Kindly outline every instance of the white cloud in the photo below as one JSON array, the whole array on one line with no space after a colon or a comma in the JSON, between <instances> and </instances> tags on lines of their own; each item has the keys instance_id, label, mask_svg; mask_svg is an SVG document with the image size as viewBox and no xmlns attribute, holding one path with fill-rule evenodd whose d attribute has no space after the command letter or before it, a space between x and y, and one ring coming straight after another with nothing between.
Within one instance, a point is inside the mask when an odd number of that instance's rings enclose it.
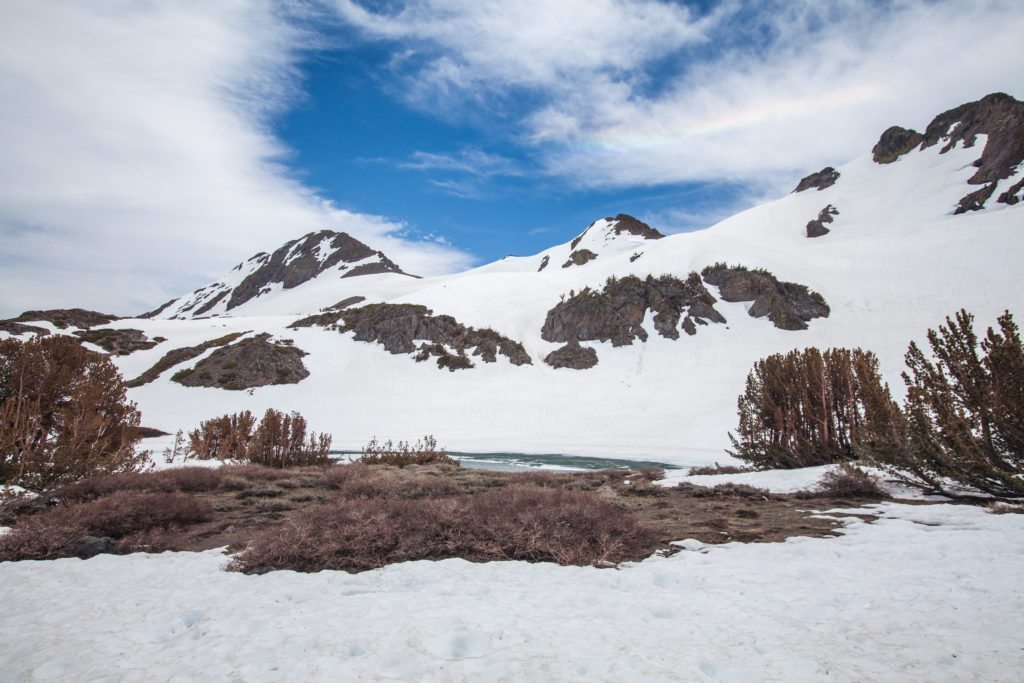
<instances>
[{"instance_id":1,"label":"white cloud","mask_svg":"<svg viewBox=\"0 0 1024 683\"><path fill-rule=\"evenodd\" d=\"M271 249L312 229L331 228L347 231L386 253L409 272L428 274L462 268L470 262L466 254L437 243L409 242L397 236L402 224L338 208L290 176L283 164L288 154L268 129L267 119L302 96L297 65L301 50L317 46L317 37L298 28L294 7L264 2L103 2L8 0L0 11L0 238L0 316L30 307L82 305L121 313L138 312L220 275L236 262L257 251Z\"/></svg>"},{"instance_id":2,"label":"white cloud","mask_svg":"<svg viewBox=\"0 0 1024 683\"><path fill-rule=\"evenodd\" d=\"M410 102L418 104L444 102L443 111L476 109L491 95L496 116L519 115L522 136L547 172L585 187L622 187L696 181L733 181L757 185L756 192L786 189L801 174L868 152L882 130L892 124L922 127L939 111L999 90L1024 96L1024 15L1013 0L896 0L891 2L792 0L724 3L707 16L697 17L680 4L659 0L509 0L498 5L467 0L423 0L406 4L401 11L372 13L350 0L335 0L341 16L370 38L397 41L394 69Z\"/></svg>"}]
</instances>

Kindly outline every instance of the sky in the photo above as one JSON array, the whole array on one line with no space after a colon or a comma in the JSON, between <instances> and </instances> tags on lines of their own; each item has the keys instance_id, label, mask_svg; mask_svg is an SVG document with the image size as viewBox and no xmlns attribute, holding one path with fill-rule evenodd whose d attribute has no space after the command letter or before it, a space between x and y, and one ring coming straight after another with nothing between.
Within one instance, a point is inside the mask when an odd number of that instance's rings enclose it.
<instances>
[{"instance_id":1,"label":"sky","mask_svg":"<svg viewBox=\"0 0 1024 683\"><path fill-rule=\"evenodd\" d=\"M1010 0L684 2L667 0L280 0L44 0L5 0L0 7L0 317L28 309L80 306L124 315L142 312L224 275L236 262L317 229L345 230L392 258L408 272L430 275L459 271L511 254L530 254L573 238L595 218L629 212L667 233L704 228L728 215L791 190L802 175L867 154L883 129L894 124L923 129L935 114L997 90L1024 98L1024 13Z\"/></svg>"}]
</instances>

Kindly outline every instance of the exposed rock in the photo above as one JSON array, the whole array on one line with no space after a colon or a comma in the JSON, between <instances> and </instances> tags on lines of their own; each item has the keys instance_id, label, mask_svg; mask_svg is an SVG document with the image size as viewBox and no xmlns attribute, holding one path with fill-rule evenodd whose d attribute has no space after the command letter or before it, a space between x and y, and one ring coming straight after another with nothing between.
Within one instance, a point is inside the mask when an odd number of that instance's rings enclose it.
<instances>
[{"instance_id":1,"label":"exposed rock","mask_svg":"<svg viewBox=\"0 0 1024 683\"><path fill-rule=\"evenodd\" d=\"M61 329L72 327L87 329L94 326L107 324L121 318L116 316L78 308L70 309L56 309L50 310L28 311L16 317L2 322L21 323L28 323L38 321L47 321Z\"/></svg>"},{"instance_id":2,"label":"exposed rock","mask_svg":"<svg viewBox=\"0 0 1024 683\"><path fill-rule=\"evenodd\" d=\"M230 293L230 290L225 287L213 297L211 298L204 304L194 312L194 316L199 316L211 310Z\"/></svg>"},{"instance_id":3,"label":"exposed rock","mask_svg":"<svg viewBox=\"0 0 1024 683\"><path fill-rule=\"evenodd\" d=\"M722 262L703 269L702 274L707 283L718 287L722 300L730 302L753 302L748 314L756 318L767 316L777 328L791 331L807 329L807 321L816 318L829 316L830 309L821 295L800 284L780 281L770 272L763 270L750 270L742 266L728 266Z\"/></svg>"},{"instance_id":4,"label":"exposed rock","mask_svg":"<svg viewBox=\"0 0 1024 683\"><path fill-rule=\"evenodd\" d=\"M1020 180L1011 186L1008 190L1004 192L998 197L997 202L1010 205L1014 205L1020 201L1019 195L1024 188L1024 178L1021 178Z\"/></svg>"},{"instance_id":5,"label":"exposed rock","mask_svg":"<svg viewBox=\"0 0 1024 683\"><path fill-rule=\"evenodd\" d=\"M941 114L934 118L925 131L921 149L929 147L941 141L947 141L941 152L945 153L962 141L965 147L973 146L978 135L983 134L988 137L981 158L974 164L979 170L968 180L969 184L979 185L1007 178L1024 159L1024 104L1006 93L992 93L977 101L964 104Z\"/></svg>"},{"instance_id":6,"label":"exposed rock","mask_svg":"<svg viewBox=\"0 0 1024 683\"><path fill-rule=\"evenodd\" d=\"M609 224L609 230L613 235L630 234L637 235L647 239L661 239L664 235L650 226L627 214L619 214L614 217L608 217L603 220ZM575 250L577 246L589 232L600 221L595 221L570 243L570 249Z\"/></svg>"},{"instance_id":7,"label":"exposed rock","mask_svg":"<svg viewBox=\"0 0 1024 683\"><path fill-rule=\"evenodd\" d=\"M686 311L693 317L724 323L725 319L713 306L715 299L707 290L696 273L692 273L685 281L666 275L656 278L649 276L644 280L634 276L610 278L600 292L587 289L558 304L548 312L542 331L542 338L551 342L586 341L611 341L613 346L630 345L635 338L645 342L648 334L642 325L647 309L654 311L654 327L664 337L678 339L681 314Z\"/></svg>"},{"instance_id":8,"label":"exposed rock","mask_svg":"<svg viewBox=\"0 0 1024 683\"><path fill-rule=\"evenodd\" d=\"M34 334L40 336L50 335L49 329L16 322L12 320L2 320L0 323L0 331L13 335L18 336L25 334Z\"/></svg>"},{"instance_id":9,"label":"exposed rock","mask_svg":"<svg viewBox=\"0 0 1024 683\"><path fill-rule=\"evenodd\" d=\"M597 254L587 249L582 249L571 252L569 258L562 266L564 269L574 265L579 266L583 265L588 262L597 258Z\"/></svg>"},{"instance_id":10,"label":"exposed rock","mask_svg":"<svg viewBox=\"0 0 1024 683\"><path fill-rule=\"evenodd\" d=\"M627 214L619 214L613 218L607 220L616 222L612 229L616 235L624 233L641 236L645 239L650 239L654 240L663 238L664 235L647 224Z\"/></svg>"},{"instance_id":11,"label":"exposed rock","mask_svg":"<svg viewBox=\"0 0 1024 683\"><path fill-rule=\"evenodd\" d=\"M521 344L501 335L492 329L477 329L463 325L447 314L436 316L426 306L412 304L371 304L340 312L341 332L354 332L356 341L381 343L391 354L411 354L415 352L444 358L440 351L452 349L461 357L472 348L472 355L481 357L485 362L495 362L498 354L506 356L513 365L532 364L531 359ZM429 343L417 347L414 340L424 340ZM471 363L461 367L472 367Z\"/></svg>"},{"instance_id":12,"label":"exposed rock","mask_svg":"<svg viewBox=\"0 0 1024 683\"><path fill-rule=\"evenodd\" d=\"M241 390L270 385L295 384L310 375L302 361L306 353L290 344L272 342L269 334L265 333L223 346L196 364L194 368L180 371L172 377L172 381L191 387L217 387L230 390Z\"/></svg>"},{"instance_id":13,"label":"exposed rock","mask_svg":"<svg viewBox=\"0 0 1024 683\"><path fill-rule=\"evenodd\" d=\"M883 132L879 140L872 149L873 159L878 164L888 164L894 162L902 155L909 152L920 145L923 139L922 135L916 131L898 126L892 126Z\"/></svg>"},{"instance_id":14,"label":"exposed rock","mask_svg":"<svg viewBox=\"0 0 1024 683\"><path fill-rule=\"evenodd\" d=\"M161 313L177 301L177 299L171 299L157 308L137 316L136 317L140 319L149 319L153 318Z\"/></svg>"},{"instance_id":15,"label":"exposed rock","mask_svg":"<svg viewBox=\"0 0 1024 683\"><path fill-rule=\"evenodd\" d=\"M97 345L113 355L128 355L136 351L149 349L166 340L162 337L157 337L151 340L139 329L115 329L105 328L96 330L76 331L75 335L83 341Z\"/></svg>"},{"instance_id":16,"label":"exposed rock","mask_svg":"<svg viewBox=\"0 0 1024 683\"><path fill-rule=\"evenodd\" d=\"M130 388L139 387L155 380L164 372L179 364L200 356L209 349L225 345L249 332L236 332L194 346L177 348L166 353L157 363L140 375L125 384Z\"/></svg>"},{"instance_id":17,"label":"exposed rock","mask_svg":"<svg viewBox=\"0 0 1024 683\"><path fill-rule=\"evenodd\" d=\"M347 234L325 230L309 234L300 239L290 241L270 255L260 253L248 260L261 263L232 292L227 305L228 311L259 295L262 290L273 283L281 283L284 289L290 289L302 284L340 263L354 263L376 255L379 259L373 263L359 264L344 277L384 272L403 272L381 252L374 250Z\"/></svg>"},{"instance_id":18,"label":"exposed rock","mask_svg":"<svg viewBox=\"0 0 1024 683\"><path fill-rule=\"evenodd\" d=\"M581 346L576 339L570 339L565 345L545 356L544 362L554 368L588 369L595 366L598 362L598 357L596 352L593 348Z\"/></svg>"},{"instance_id":19,"label":"exposed rock","mask_svg":"<svg viewBox=\"0 0 1024 683\"><path fill-rule=\"evenodd\" d=\"M808 238L816 238L827 234L831 231L824 226L833 222L833 216L839 213L837 209L830 204L820 211L817 218L807 223L806 228L806 233Z\"/></svg>"},{"instance_id":20,"label":"exposed rock","mask_svg":"<svg viewBox=\"0 0 1024 683\"><path fill-rule=\"evenodd\" d=\"M548 265L550 260L550 255L545 255L542 259L539 267L537 272L543 271Z\"/></svg>"},{"instance_id":21,"label":"exposed rock","mask_svg":"<svg viewBox=\"0 0 1024 683\"><path fill-rule=\"evenodd\" d=\"M297 320L287 327L294 329L316 326L327 328L337 324L341 317L343 310L361 302L366 300L364 296L353 296L342 300L337 303L322 310L321 314L316 314Z\"/></svg>"},{"instance_id":22,"label":"exposed rock","mask_svg":"<svg viewBox=\"0 0 1024 683\"><path fill-rule=\"evenodd\" d=\"M110 537L101 537L85 536L76 539L70 543L68 549L70 554L80 559L88 559L100 554L106 554L115 552L116 548L116 543L114 539Z\"/></svg>"},{"instance_id":23,"label":"exposed rock","mask_svg":"<svg viewBox=\"0 0 1024 683\"><path fill-rule=\"evenodd\" d=\"M954 211L954 214L962 214L971 211L975 211L983 209L986 201L989 199L995 190L997 183L993 182L977 190L966 195L959 200L957 207Z\"/></svg>"},{"instance_id":24,"label":"exposed rock","mask_svg":"<svg viewBox=\"0 0 1024 683\"><path fill-rule=\"evenodd\" d=\"M634 262L640 258L643 254L643 252L636 252L631 255L629 259L631 263Z\"/></svg>"},{"instance_id":25,"label":"exposed rock","mask_svg":"<svg viewBox=\"0 0 1024 683\"><path fill-rule=\"evenodd\" d=\"M840 173L830 166L809 175L800 180L793 193L801 192L811 188L817 188L819 191L833 186L840 176Z\"/></svg>"}]
</instances>

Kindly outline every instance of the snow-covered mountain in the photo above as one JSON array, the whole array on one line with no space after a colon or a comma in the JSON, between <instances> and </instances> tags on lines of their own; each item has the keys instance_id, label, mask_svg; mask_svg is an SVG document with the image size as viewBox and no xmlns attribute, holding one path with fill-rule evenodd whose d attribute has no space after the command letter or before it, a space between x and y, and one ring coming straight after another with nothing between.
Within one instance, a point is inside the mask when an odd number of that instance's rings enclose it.
<instances>
[{"instance_id":1,"label":"snow-covered mountain","mask_svg":"<svg viewBox=\"0 0 1024 683\"><path fill-rule=\"evenodd\" d=\"M824 169L801 180L792 194L733 216L705 230L667 236L627 215L597 220L571 241L531 256L507 258L466 272L421 280L403 273L393 261L344 233L317 232L245 261L220 280L137 319L118 320L84 331L17 319L56 332L77 332L86 342L130 352L115 356L148 425L169 431L193 427L204 418L246 408L300 410L315 428L332 432L337 447L357 448L373 437L408 439L431 433L453 450L564 453L656 458L685 465L725 460L726 432L734 427L736 398L754 361L769 354L809 346L861 346L875 351L896 394L906 346L962 307L976 314L978 325L989 325L1004 309L1023 314L1024 213L1018 204L1024 193L1024 104L1000 93L940 114L923 133L897 127L885 131L874 149L843 165Z\"/></svg>"}]
</instances>

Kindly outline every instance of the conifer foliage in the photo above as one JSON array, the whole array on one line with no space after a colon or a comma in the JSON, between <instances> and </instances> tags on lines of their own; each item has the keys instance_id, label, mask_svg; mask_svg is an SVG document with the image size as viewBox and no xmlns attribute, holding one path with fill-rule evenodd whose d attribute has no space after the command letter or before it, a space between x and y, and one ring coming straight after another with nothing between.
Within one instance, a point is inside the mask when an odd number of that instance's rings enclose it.
<instances>
[{"instance_id":1,"label":"conifer foliage","mask_svg":"<svg viewBox=\"0 0 1024 683\"><path fill-rule=\"evenodd\" d=\"M887 460L897 474L910 483L942 492L949 480L997 496L1024 497L1024 352L1018 328L1009 311L997 319L998 330L989 328L985 337L979 340L973 328L973 316L962 310L935 331L930 329L927 336L931 352L931 359L912 342L905 357L908 371L903 374L908 391L905 407L907 440L906 448Z\"/></svg>"},{"instance_id":2,"label":"conifer foliage","mask_svg":"<svg viewBox=\"0 0 1024 683\"><path fill-rule=\"evenodd\" d=\"M745 391L738 399L739 424L736 436L730 434L735 456L759 468L795 468L852 460L865 454L891 451L898 429L898 411L879 375L877 358L872 352L839 348L823 351L813 348L773 355L757 362L747 378Z\"/></svg>"},{"instance_id":3,"label":"conifer foliage","mask_svg":"<svg viewBox=\"0 0 1024 683\"><path fill-rule=\"evenodd\" d=\"M146 453L135 454L140 416L135 404L127 402L125 382L114 365L105 355L84 349L77 341L61 334L24 341L13 339L0 340L0 484L12 484L36 491L45 490L89 476L136 471L146 461Z\"/></svg>"},{"instance_id":4,"label":"conifer foliage","mask_svg":"<svg viewBox=\"0 0 1024 683\"><path fill-rule=\"evenodd\" d=\"M258 424L251 412L245 411L204 421L197 430L190 432L189 437L190 452L198 459L214 459L240 461L276 468L313 465L325 465L330 462L329 451L332 440L330 435L311 432L307 435L307 423L303 416L295 412L288 414L269 408Z\"/></svg>"}]
</instances>

